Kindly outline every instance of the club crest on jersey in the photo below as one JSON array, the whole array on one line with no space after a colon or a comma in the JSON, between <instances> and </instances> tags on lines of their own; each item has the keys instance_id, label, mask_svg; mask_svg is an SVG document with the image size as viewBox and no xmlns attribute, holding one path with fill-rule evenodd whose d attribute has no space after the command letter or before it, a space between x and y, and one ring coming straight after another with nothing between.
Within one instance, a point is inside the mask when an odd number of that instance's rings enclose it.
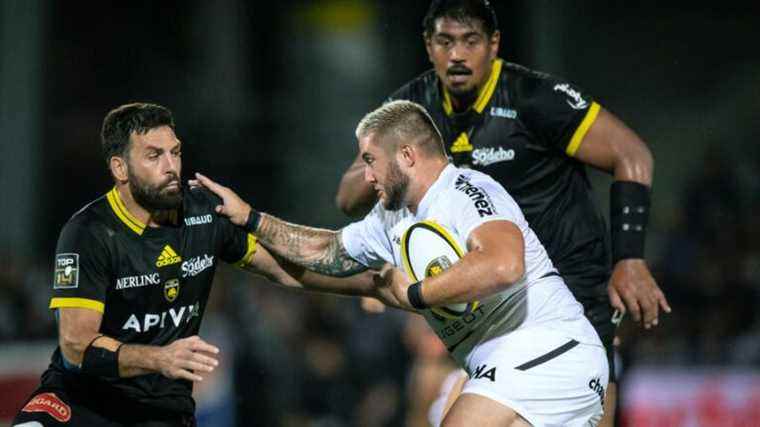
<instances>
[{"instance_id":1,"label":"club crest on jersey","mask_svg":"<svg viewBox=\"0 0 760 427\"><path fill-rule=\"evenodd\" d=\"M170 279L164 283L164 296L168 302L173 302L177 299L179 292L180 288L179 279Z\"/></svg>"},{"instance_id":2,"label":"club crest on jersey","mask_svg":"<svg viewBox=\"0 0 760 427\"><path fill-rule=\"evenodd\" d=\"M79 254L75 253L62 253L56 255L54 279L54 289L72 289L78 287L79 258Z\"/></svg>"},{"instance_id":3,"label":"club crest on jersey","mask_svg":"<svg viewBox=\"0 0 760 427\"><path fill-rule=\"evenodd\" d=\"M445 256L441 256L436 258L429 263L425 270L425 277L432 277L436 276L440 274L445 270L449 268L452 264L450 260Z\"/></svg>"},{"instance_id":4,"label":"club crest on jersey","mask_svg":"<svg viewBox=\"0 0 760 427\"><path fill-rule=\"evenodd\" d=\"M182 261L181 257L167 244L163 249L158 258L156 262L156 267L162 267L178 263Z\"/></svg>"}]
</instances>

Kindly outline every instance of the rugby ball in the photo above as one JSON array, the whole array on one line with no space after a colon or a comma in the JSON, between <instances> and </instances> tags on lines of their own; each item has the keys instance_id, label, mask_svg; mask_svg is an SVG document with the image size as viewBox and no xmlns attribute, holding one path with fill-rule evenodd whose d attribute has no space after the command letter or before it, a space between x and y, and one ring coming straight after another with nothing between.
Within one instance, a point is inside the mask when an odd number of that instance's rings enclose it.
<instances>
[{"instance_id":1,"label":"rugby ball","mask_svg":"<svg viewBox=\"0 0 760 427\"><path fill-rule=\"evenodd\" d=\"M405 270L412 280L417 281L440 274L464 256L464 252L450 233L438 223L430 220L426 220L414 224L407 229L402 237L401 244L401 255ZM438 316L448 319L456 319L471 313L480 304L476 302L456 304L432 308L431 311Z\"/></svg>"}]
</instances>

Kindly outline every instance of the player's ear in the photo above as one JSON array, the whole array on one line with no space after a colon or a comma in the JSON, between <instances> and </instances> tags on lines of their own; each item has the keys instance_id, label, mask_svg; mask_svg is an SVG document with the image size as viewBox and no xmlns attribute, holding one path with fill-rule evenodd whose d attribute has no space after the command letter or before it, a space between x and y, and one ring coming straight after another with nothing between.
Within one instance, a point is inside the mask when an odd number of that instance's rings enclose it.
<instances>
[{"instance_id":1,"label":"player's ear","mask_svg":"<svg viewBox=\"0 0 760 427\"><path fill-rule=\"evenodd\" d=\"M489 55L491 60L494 60L498 56L500 44L500 35L501 35L499 30L495 30L493 34L491 35L490 39L489 48L490 50Z\"/></svg>"},{"instance_id":2,"label":"player's ear","mask_svg":"<svg viewBox=\"0 0 760 427\"><path fill-rule=\"evenodd\" d=\"M404 144L399 147L399 153L398 151L399 160L407 167L413 166L416 162L416 156L417 154L414 146L408 144Z\"/></svg>"},{"instance_id":3,"label":"player's ear","mask_svg":"<svg viewBox=\"0 0 760 427\"><path fill-rule=\"evenodd\" d=\"M430 36L425 32L423 32L423 36L422 34L423 39L430 63L433 63L432 50L432 40Z\"/></svg>"},{"instance_id":4,"label":"player's ear","mask_svg":"<svg viewBox=\"0 0 760 427\"><path fill-rule=\"evenodd\" d=\"M116 180L120 182L124 182L128 181L128 166L124 158L120 156L112 156L109 162L109 166L112 174Z\"/></svg>"}]
</instances>

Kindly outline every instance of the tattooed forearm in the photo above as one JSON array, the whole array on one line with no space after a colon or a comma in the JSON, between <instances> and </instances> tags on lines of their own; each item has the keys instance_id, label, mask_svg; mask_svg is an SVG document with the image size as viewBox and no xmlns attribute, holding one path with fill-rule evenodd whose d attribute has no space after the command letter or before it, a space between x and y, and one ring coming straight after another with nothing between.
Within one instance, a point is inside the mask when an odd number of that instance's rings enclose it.
<instances>
[{"instance_id":1,"label":"tattooed forearm","mask_svg":"<svg viewBox=\"0 0 760 427\"><path fill-rule=\"evenodd\" d=\"M365 270L366 268L351 258L342 243L339 231L314 228L288 223L270 215L264 213L257 229L257 234L261 242L274 253L293 263L315 272L331 276L343 277L355 274Z\"/></svg>"}]
</instances>

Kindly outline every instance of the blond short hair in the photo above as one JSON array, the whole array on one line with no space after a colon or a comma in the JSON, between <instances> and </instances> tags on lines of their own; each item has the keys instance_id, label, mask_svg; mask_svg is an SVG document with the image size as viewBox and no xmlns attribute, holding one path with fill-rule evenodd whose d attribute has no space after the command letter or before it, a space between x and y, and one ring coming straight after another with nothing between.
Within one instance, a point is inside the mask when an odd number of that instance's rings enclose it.
<instances>
[{"instance_id":1,"label":"blond short hair","mask_svg":"<svg viewBox=\"0 0 760 427\"><path fill-rule=\"evenodd\" d=\"M405 142L419 146L425 152L432 155L446 156L442 137L432 118L423 106L413 102L404 100L390 101L364 116L357 126L356 131L357 138L362 138L368 135L373 134L386 144L388 148L396 148L400 143ZM390 136L394 138L385 138Z\"/></svg>"}]
</instances>

